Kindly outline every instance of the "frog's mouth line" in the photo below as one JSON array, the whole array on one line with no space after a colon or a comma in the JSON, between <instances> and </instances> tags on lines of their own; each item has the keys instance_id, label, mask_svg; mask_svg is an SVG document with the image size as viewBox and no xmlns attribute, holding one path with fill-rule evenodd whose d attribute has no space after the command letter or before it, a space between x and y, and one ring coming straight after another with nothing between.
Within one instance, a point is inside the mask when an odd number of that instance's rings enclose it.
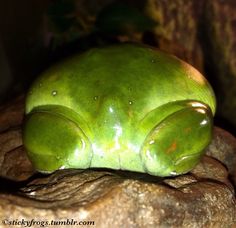
<instances>
[{"instance_id":1,"label":"frog's mouth line","mask_svg":"<svg viewBox=\"0 0 236 228\"><path fill-rule=\"evenodd\" d=\"M45 112L53 114L65 119L71 121L80 128L87 137L91 135L91 130L85 119L77 112L76 112L70 108L66 107L68 106L60 105L56 105L53 104L49 105L43 105L35 107L26 115L32 115L30 114L41 112Z\"/></svg>"}]
</instances>

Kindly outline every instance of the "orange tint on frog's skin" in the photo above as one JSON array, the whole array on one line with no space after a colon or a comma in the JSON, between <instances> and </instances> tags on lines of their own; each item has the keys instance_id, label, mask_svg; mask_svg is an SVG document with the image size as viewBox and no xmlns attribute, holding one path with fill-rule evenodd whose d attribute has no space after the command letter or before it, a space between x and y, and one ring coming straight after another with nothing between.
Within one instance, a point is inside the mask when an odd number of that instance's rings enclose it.
<instances>
[{"instance_id":1,"label":"orange tint on frog's skin","mask_svg":"<svg viewBox=\"0 0 236 228\"><path fill-rule=\"evenodd\" d=\"M193 168L199 160L205 148L211 140L212 128L212 117L215 111L215 99L214 94L209 84L203 76L191 66L177 58L154 49L137 45L125 44L108 47L92 49L80 55L75 56L50 68L35 81L28 94L26 102L26 119L23 138L27 152L36 169L42 172L51 172L57 169L70 168L78 168L101 167L151 173L152 175L163 176L175 175L187 172ZM169 152L170 145L173 146ZM190 127L192 131L187 131ZM176 143L176 148L172 145Z\"/></svg>"}]
</instances>

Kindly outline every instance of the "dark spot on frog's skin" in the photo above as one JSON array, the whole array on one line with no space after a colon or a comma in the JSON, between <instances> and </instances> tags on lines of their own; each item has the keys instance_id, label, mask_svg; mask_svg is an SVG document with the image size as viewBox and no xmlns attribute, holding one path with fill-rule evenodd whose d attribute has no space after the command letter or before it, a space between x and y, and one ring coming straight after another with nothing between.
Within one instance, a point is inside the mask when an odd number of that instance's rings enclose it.
<instances>
[{"instance_id":1,"label":"dark spot on frog's skin","mask_svg":"<svg viewBox=\"0 0 236 228\"><path fill-rule=\"evenodd\" d=\"M100 80L96 80L94 83L96 87L100 87L101 83L101 81Z\"/></svg>"},{"instance_id":2,"label":"dark spot on frog's skin","mask_svg":"<svg viewBox=\"0 0 236 228\"><path fill-rule=\"evenodd\" d=\"M185 134L186 133L190 133L192 130L192 128L190 127L188 127L184 129Z\"/></svg>"},{"instance_id":3,"label":"dark spot on frog's skin","mask_svg":"<svg viewBox=\"0 0 236 228\"><path fill-rule=\"evenodd\" d=\"M177 147L177 145L176 141L172 141L174 142L167 148L166 152L167 154L171 153L175 151Z\"/></svg>"}]
</instances>

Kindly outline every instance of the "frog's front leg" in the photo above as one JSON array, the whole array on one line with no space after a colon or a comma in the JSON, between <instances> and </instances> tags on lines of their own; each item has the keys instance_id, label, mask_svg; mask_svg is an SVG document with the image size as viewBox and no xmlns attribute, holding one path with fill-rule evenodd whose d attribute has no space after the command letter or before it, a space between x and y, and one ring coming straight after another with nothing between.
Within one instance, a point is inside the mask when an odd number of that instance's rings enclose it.
<instances>
[{"instance_id":1,"label":"frog's front leg","mask_svg":"<svg viewBox=\"0 0 236 228\"><path fill-rule=\"evenodd\" d=\"M91 151L90 143L83 130L83 129L78 122L77 117L73 112L65 107L55 106L46 106L44 107L40 107L28 114L25 121L23 139L28 155L37 171L48 173L52 172L58 169L79 167L82 168L89 168L92 154Z\"/></svg>"},{"instance_id":2,"label":"frog's front leg","mask_svg":"<svg viewBox=\"0 0 236 228\"><path fill-rule=\"evenodd\" d=\"M151 127L151 131L147 135L140 152L143 165L147 173L159 176L168 176L186 173L192 169L199 161L204 153L204 150L210 142L212 135L213 120L212 113L209 106L198 101L188 101L182 101L172 102L162 106L149 115L145 119L141 125ZM158 120L158 124L152 126L156 117Z\"/></svg>"}]
</instances>

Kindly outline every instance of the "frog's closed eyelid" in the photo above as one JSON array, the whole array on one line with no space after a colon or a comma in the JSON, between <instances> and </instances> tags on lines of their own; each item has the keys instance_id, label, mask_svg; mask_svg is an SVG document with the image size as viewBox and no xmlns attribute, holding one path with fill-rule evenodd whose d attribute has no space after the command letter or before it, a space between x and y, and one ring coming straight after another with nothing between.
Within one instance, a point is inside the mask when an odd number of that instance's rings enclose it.
<instances>
[{"instance_id":1,"label":"frog's closed eyelid","mask_svg":"<svg viewBox=\"0 0 236 228\"><path fill-rule=\"evenodd\" d=\"M24 133L23 137L27 151L30 151L30 155L33 163L38 170L51 171L64 168L77 167L86 168L90 167L92 154L90 142L80 127L73 121L57 113L50 112L44 111L39 112L33 112L27 116L27 120L24 127Z\"/></svg>"},{"instance_id":2,"label":"frog's closed eyelid","mask_svg":"<svg viewBox=\"0 0 236 228\"><path fill-rule=\"evenodd\" d=\"M148 173L161 176L161 175L168 176L174 171L178 174L186 173L194 167L199 161L206 147L209 143L212 136L212 111L205 106L200 104L196 107L188 106L171 114L153 128L148 134L143 143L140 153L144 165Z\"/></svg>"},{"instance_id":3,"label":"frog's closed eyelid","mask_svg":"<svg viewBox=\"0 0 236 228\"><path fill-rule=\"evenodd\" d=\"M168 116L180 110L187 108L198 108L196 107L207 109L205 110L210 110L210 107L206 104L196 100L178 100L176 101L172 101L162 105L154 109L149 112L140 120L138 124L138 128L146 134L154 127Z\"/></svg>"},{"instance_id":4,"label":"frog's closed eyelid","mask_svg":"<svg viewBox=\"0 0 236 228\"><path fill-rule=\"evenodd\" d=\"M83 132L90 140L92 136L92 130L91 130L89 125L87 122L81 115L70 108L62 105L40 105L42 106L35 107L29 114L41 112L52 113L61 117L62 118L64 118L74 122Z\"/></svg>"}]
</instances>

